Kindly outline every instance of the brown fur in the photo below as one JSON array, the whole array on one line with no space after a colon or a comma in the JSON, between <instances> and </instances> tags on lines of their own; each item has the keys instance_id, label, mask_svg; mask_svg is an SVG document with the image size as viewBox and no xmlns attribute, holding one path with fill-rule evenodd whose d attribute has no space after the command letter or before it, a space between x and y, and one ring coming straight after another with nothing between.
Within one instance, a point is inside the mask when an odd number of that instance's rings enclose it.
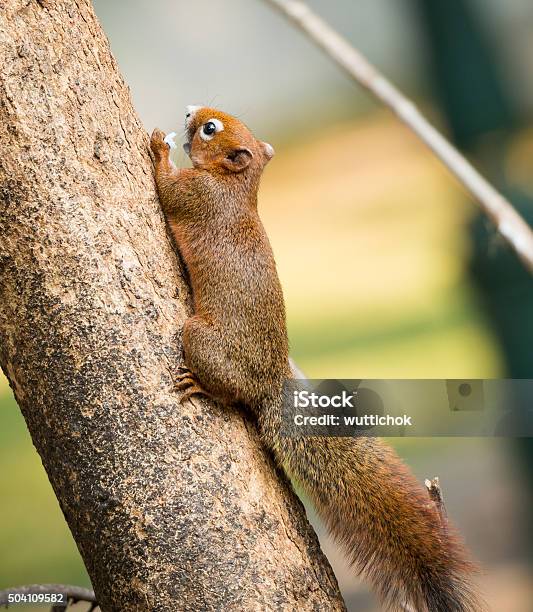
<instances>
[{"instance_id":1,"label":"brown fur","mask_svg":"<svg viewBox=\"0 0 533 612\"><path fill-rule=\"evenodd\" d=\"M308 438L280 436L283 382L290 376L284 302L271 248L257 211L257 194L261 172L273 153L266 144L257 140L239 120L213 109L201 108L191 119L187 130L193 168L178 170L171 164L161 131L155 129L151 141L160 200L190 274L195 313L184 325L184 352L188 372L179 377L186 396L201 391L227 405L244 402L256 414L262 438L292 478L302 486L335 537L346 550L352 563L368 577L386 605L397 610L405 602L422 612L476 612L483 609L467 579L473 567L460 540L440 521L439 515L418 482L389 447L373 438ZM204 142L198 132L211 117L222 121L225 129Z\"/></svg>"}]
</instances>

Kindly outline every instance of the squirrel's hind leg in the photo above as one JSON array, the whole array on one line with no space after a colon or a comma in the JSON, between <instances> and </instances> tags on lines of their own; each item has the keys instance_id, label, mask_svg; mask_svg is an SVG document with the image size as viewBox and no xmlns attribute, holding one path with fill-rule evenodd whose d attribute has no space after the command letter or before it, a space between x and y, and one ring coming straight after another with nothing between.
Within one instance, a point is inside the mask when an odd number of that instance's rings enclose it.
<instances>
[{"instance_id":1,"label":"squirrel's hind leg","mask_svg":"<svg viewBox=\"0 0 533 612\"><path fill-rule=\"evenodd\" d=\"M205 394L225 404L231 404L235 401L238 387L237 383L238 375L233 371L232 362L227 356L227 341L217 329L199 315L194 315L185 321L183 333L183 342L186 366L194 376L200 387L205 390Z\"/></svg>"}]
</instances>

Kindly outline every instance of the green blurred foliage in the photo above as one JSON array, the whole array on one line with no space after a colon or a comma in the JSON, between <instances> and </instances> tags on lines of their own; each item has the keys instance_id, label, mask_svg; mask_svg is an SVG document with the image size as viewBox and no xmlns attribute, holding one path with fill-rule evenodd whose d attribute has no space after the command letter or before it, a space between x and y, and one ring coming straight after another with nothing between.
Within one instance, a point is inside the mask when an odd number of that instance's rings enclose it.
<instances>
[{"instance_id":1,"label":"green blurred foliage","mask_svg":"<svg viewBox=\"0 0 533 612\"><path fill-rule=\"evenodd\" d=\"M89 580L76 546L64 519L39 457L34 447L19 409L7 387L2 383L0 394L0 487L2 500L0 507L0 588L21 584L38 583L67 583L90 586ZM22 612L24 607L16 607Z\"/></svg>"}]
</instances>

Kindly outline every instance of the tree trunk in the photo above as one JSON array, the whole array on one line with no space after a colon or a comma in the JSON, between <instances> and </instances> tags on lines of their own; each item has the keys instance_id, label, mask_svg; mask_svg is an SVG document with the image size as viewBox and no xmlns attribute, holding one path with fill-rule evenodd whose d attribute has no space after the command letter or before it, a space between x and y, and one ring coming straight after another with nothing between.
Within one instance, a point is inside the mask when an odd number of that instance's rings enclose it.
<instances>
[{"instance_id":1,"label":"tree trunk","mask_svg":"<svg viewBox=\"0 0 533 612\"><path fill-rule=\"evenodd\" d=\"M129 93L88 0L0 0L0 359L84 561L103 610L344 610L337 583L297 500L260 447L253 425L240 413L197 400L180 407L172 378L181 362L181 327L190 309L189 295L156 198L146 133L131 106Z\"/></svg>"}]
</instances>

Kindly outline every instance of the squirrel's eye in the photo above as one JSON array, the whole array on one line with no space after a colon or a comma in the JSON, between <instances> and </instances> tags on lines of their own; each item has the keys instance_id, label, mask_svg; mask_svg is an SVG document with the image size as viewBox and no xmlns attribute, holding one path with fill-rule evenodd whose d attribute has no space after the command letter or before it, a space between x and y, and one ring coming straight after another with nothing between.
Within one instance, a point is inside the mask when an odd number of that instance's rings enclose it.
<instances>
[{"instance_id":1,"label":"squirrel's eye","mask_svg":"<svg viewBox=\"0 0 533 612\"><path fill-rule=\"evenodd\" d=\"M211 140L214 136L214 134L220 132L224 130L224 126L222 122L215 118L211 118L203 125L200 131L200 137L204 140Z\"/></svg>"}]
</instances>

